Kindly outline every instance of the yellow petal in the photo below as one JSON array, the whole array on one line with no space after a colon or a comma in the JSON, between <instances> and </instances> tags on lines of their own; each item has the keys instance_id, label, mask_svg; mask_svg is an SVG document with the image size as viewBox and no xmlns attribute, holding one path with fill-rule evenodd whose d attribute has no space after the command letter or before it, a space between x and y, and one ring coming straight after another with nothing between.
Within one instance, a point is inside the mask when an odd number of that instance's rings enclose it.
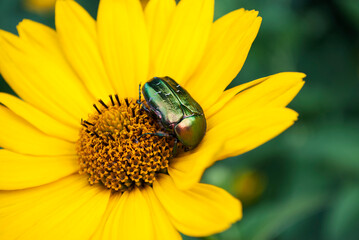
<instances>
[{"instance_id":1,"label":"yellow petal","mask_svg":"<svg viewBox=\"0 0 359 240\"><path fill-rule=\"evenodd\" d=\"M153 188L156 195L168 213L175 227L181 232L190 236L205 236L214 234L225 230L230 227L230 225L242 217L242 211L240 202L222 189L210 185L198 183L188 190L182 191L177 188L170 176L162 174L154 184Z\"/></svg>"},{"instance_id":2,"label":"yellow petal","mask_svg":"<svg viewBox=\"0 0 359 240\"><path fill-rule=\"evenodd\" d=\"M182 238L178 231L174 228L173 224L171 223L168 215L157 198L152 188L151 187L147 187L143 189L142 188L143 195L145 198L149 207L150 207L152 221L155 234L154 240L155 239L162 239L177 240L181 240Z\"/></svg>"},{"instance_id":3,"label":"yellow petal","mask_svg":"<svg viewBox=\"0 0 359 240\"><path fill-rule=\"evenodd\" d=\"M68 64L67 60L65 59L59 42L58 35L54 30L40 23L29 20L23 20L17 27L20 38L19 44L14 46L26 55L28 54L29 59L34 61L38 59L39 62L33 66L31 65L33 71L41 71L40 75L44 77L44 81L39 83L49 87L51 86L58 92L52 92L52 94L59 94L62 105L65 98L71 100L75 108L77 104L80 110L91 108L87 105L92 103L93 99L81 81L73 70L73 66ZM48 87L47 91L52 90ZM45 67L49 68L48 70L44 69ZM38 34L41 36L33 36ZM39 38L43 36L45 38Z\"/></svg>"},{"instance_id":4,"label":"yellow petal","mask_svg":"<svg viewBox=\"0 0 359 240\"><path fill-rule=\"evenodd\" d=\"M35 155L49 156L68 155L76 155L75 144L67 141L52 137L46 135L35 128L23 119L19 117L5 107L0 106L0 147L11 150L15 152L26 154Z\"/></svg>"},{"instance_id":5,"label":"yellow petal","mask_svg":"<svg viewBox=\"0 0 359 240\"><path fill-rule=\"evenodd\" d=\"M56 28L61 46L68 60L91 93L98 99L102 99L107 98L109 94L115 94L114 90L108 77L98 48L98 40L95 21L81 6L74 1L57 1L56 6Z\"/></svg>"},{"instance_id":6,"label":"yellow petal","mask_svg":"<svg viewBox=\"0 0 359 240\"><path fill-rule=\"evenodd\" d=\"M211 116L207 121L209 129L219 123L226 120L230 116L243 113L249 110L264 107L284 107L295 97L302 87L304 83L303 79L306 74L293 72L287 72L285 73L281 73L257 80L255 81L260 81L260 83L239 93L226 104L222 109Z\"/></svg>"},{"instance_id":7,"label":"yellow petal","mask_svg":"<svg viewBox=\"0 0 359 240\"><path fill-rule=\"evenodd\" d=\"M138 98L138 84L147 80L149 64L149 42L142 7L139 1L133 0L102 0L99 6L97 22L100 50L110 77L117 93L122 97L127 97Z\"/></svg>"},{"instance_id":8,"label":"yellow petal","mask_svg":"<svg viewBox=\"0 0 359 240\"><path fill-rule=\"evenodd\" d=\"M207 131L205 137L197 148L188 154L173 159L169 168L169 173L178 188L183 189L189 189L195 184L199 182L206 168L207 168L217 161L230 157L242 154L255 148L275 137L292 125L297 118L298 114L291 109L281 108L262 108L244 113L228 115L223 121L214 123L214 127Z\"/></svg>"},{"instance_id":9,"label":"yellow petal","mask_svg":"<svg viewBox=\"0 0 359 240\"><path fill-rule=\"evenodd\" d=\"M154 239L153 223L151 220L151 213L147 202L142 193L138 188L134 188L131 192L125 192L121 195L117 194L111 197L112 202L107 210L97 231L93 237L95 239L120 239L133 240L144 239L149 240Z\"/></svg>"},{"instance_id":10,"label":"yellow petal","mask_svg":"<svg viewBox=\"0 0 359 240\"><path fill-rule=\"evenodd\" d=\"M170 21L173 15L173 11L176 9L176 4L175 0L150 0L145 9L145 17L150 44L150 71L148 78L149 79L154 76L154 72L150 72L155 69L153 65L156 61L159 52L163 44L163 40L166 36L169 30Z\"/></svg>"},{"instance_id":11,"label":"yellow petal","mask_svg":"<svg viewBox=\"0 0 359 240\"><path fill-rule=\"evenodd\" d=\"M120 218L115 220L117 220L119 237L115 239L126 239L130 240L145 239L155 239L154 237L153 224L151 220L151 213L148 205L143 195L139 189L135 188L130 192L128 197L124 204L126 205L120 213ZM113 227L112 229L108 229L113 232ZM140 231L138 230L140 226Z\"/></svg>"},{"instance_id":12,"label":"yellow petal","mask_svg":"<svg viewBox=\"0 0 359 240\"><path fill-rule=\"evenodd\" d=\"M64 139L70 141L75 142L78 138L79 132L79 128L74 128L64 124L56 120L37 109L25 102L9 94L4 93L0 93L0 103L7 107L14 113L28 122L41 131L48 135Z\"/></svg>"},{"instance_id":13,"label":"yellow petal","mask_svg":"<svg viewBox=\"0 0 359 240\"><path fill-rule=\"evenodd\" d=\"M150 0L140 0L143 8L145 8L147 5L149 1Z\"/></svg>"},{"instance_id":14,"label":"yellow petal","mask_svg":"<svg viewBox=\"0 0 359 240\"><path fill-rule=\"evenodd\" d=\"M165 38L161 39L153 40L158 42L153 45L162 45L157 54L152 60L154 61L154 67L153 76L169 76L176 80L179 84L184 84L187 79L194 71L197 67L204 53L205 47L207 43L210 30L212 25L214 8L214 0L181 0L175 10L168 26L162 29L160 29L165 32L158 33Z\"/></svg>"},{"instance_id":15,"label":"yellow petal","mask_svg":"<svg viewBox=\"0 0 359 240\"><path fill-rule=\"evenodd\" d=\"M201 105L204 109L208 109L211 105L215 103L218 98L231 81L234 79L241 69L245 61L251 46L258 32L261 22L261 18L257 16L258 12L254 11L249 11L237 10L221 18L214 23L206 50L201 62L196 71L187 83L186 88Z\"/></svg>"},{"instance_id":16,"label":"yellow petal","mask_svg":"<svg viewBox=\"0 0 359 240\"><path fill-rule=\"evenodd\" d=\"M92 234L98 225L105 210L109 199L110 191L105 190L99 186L89 186L85 176L75 174L50 184L25 190L11 191L0 191L0 211L1 215L0 222L0 239L88 239Z\"/></svg>"},{"instance_id":17,"label":"yellow petal","mask_svg":"<svg viewBox=\"0 0 359 240\"><path fill-rule=\"evenodd\" d=\"M17 27L18 33L22 40L27 42L32 45L47 51L57 55L57 57L62 57L62 53L56 42L57 38L56 31L47 26L27 19L24 19Z\"/></svg>"},{"instance_id":18,"label":"yellow petal","mask_svg":"<svg viewBox=\"0 0 359 240\"><path fill-rule=\"evenodd\" d=\"M64 58L57 54L53 54L41 47L39 47L26 39L19 38L7 32L0 31L0 38L1 56L1 71L12 88L14 84L14 90L17 91L16 86L20 84L31 87L25 90L48 100L54 105L63 110L59 113L66 113L78 121L82 117L86 117L94 100L72 70ZM28 20L26 24L20 24L17 28L28 28L27 32L34 34L32 27L34 25L38 27L38 24L29 24ZM36 102L38 105L33 104L38 108L44 110L51 111L51 115L54 115L46 103L40 103ZM53 48L59 48L58 40L55 38L45 44L53 45ZM62 116L61 120L69 122L70 121ZM23 99L29 102L33 99ZM18 94L22 97L21 90ZM74 120L70 123L74 124ZM44 31L48 29L44 28Z\"/></svg>"},{"instance_id":19,"label":"yellow petal","mask_svg":"<svg viewBox=\"0 0 359 240\"><path fill-rule=\"evenodd\" d=\"M153 190L149 187L146 187L140 190L146 201L149 208L152 225L154 233L154 236L141 236L143 237L138 239L158 239L163 239L178 240L182 239L179 233L174 227L170 221L167 214L163 208L154 194ZM121 213L126 206L125 204L128 200L128 193L124 193L122 197L121 194L113 194L110 199L108 206L99 226L94 234L91 239L119 239L117 230L121 222L127 220L121 219ZM106 228L106 232L103 230Z\"/></svg>"},{"instance_id":20,"label":"yellow petal","mask_svg":"<svg viewBox=\"0 0 359 240\"><path fill-rule=\"evenodd\" d=\"M109 216L114 213L113 211L117 209L117 211L119 206L118 204L122 195L123 194L111 194L105 211L98 226L97 227L94 232L90 239L93 240L102 240L103 238L102 239L104 229L107 224ZM109 238L107 239L111 239L113 238ZM122 205L121 208L123 207Z\"/></svg>"},{"instance_id":21,"label":"yellow petal","mask_svg":"<svg viewBox=\"0 0 359 240\"><path fill-rule=\"evenodd\" d=\"M174 158L171 162L168 171L173 180L179 189L187 189L199 182L205 169L212 163L217 160L217 157L223 146L225 137L222 135L218 136L214 135L211 132L206 134L204 138L198 147L184 155Z\"/></svg>"},{"instance_id":22,"label":"yellow petal","mask_svg":"<svg viewBox=\"0 0 359 240\"><path fill-rule=\"evenodd\" d=\"M292 125L297 119L298 114L293 110L285 108L262 108L244 113L227 115L227 119L220 122L213 123L215 127L209 130L207 134L218 137L222 136L224 139L224 143L223 148L219 155L215 158L219 160L244 153L257 147L275 137ZM208 164L209 167L213 162Z\"/></svg>"},{"instance_id":23,"label":"yellow petal","mask_svg":"<svg viewBox=\"0 0 359 240\"><path fill-rule=\"evenodd\" d=\"M12 58L4 50L4 40L0 37L0 65L1 73L13 90L23 99L49 115L52 116L65 124L72 126L78 125L78 119L73 116L66 111L63 107L58 105L49 98L34 85L29 81L28 77L18 70L18 66L13 62ZM0 30L0 34L5 34L12 39L6 44L19 41L20 40L16 37Z\"/></svg>"},{"instance_id":24,"label":"yellow petal","mask_svg":"<svg viewBox=\"0 0 359 240\"><path fill-rule=\"evenodd\" d=\"M111 194L107 207L104 213L98 226L93 234L90 239L93 240L102 240L105 226L107 225L109 216L115 213L114 211L117 211L117 213L122 210L119 209L120 206L119 205L120 198L122 197L122 194L118 194L114 193L116 194ZM121 209L125 206L121 205ZM113 238L109 238L107 239L111 239Z\"/></svg>"},{"instance_id":25,"label":"yellow petal","mask_svg":"<svg viewBox=\"0 0 359 240\"><path fill-rule=\"evenodd\" d=\"M77 156L64 156L48 157L32 156L15 153L1 148L0 153L0 189L5 190L12 190L33 187L43 185L52 182L76 172L79 168Z\"/></svg>"},{"instance_id":26,"label":"yellow petal","mask_svg":"<svg viewBox=\"0 0 359 240\"><path fill-rule=\"evenodd\" d=\"M206 112L206 118L211 118L212 114L213 115L225 107L225 106L233 97L239 93L257 85L266 80L263 78L261 79L256 80L243 84L239 85L223 92L222 94L215 104L210 107Z\"/></svg>"}]
</instances>

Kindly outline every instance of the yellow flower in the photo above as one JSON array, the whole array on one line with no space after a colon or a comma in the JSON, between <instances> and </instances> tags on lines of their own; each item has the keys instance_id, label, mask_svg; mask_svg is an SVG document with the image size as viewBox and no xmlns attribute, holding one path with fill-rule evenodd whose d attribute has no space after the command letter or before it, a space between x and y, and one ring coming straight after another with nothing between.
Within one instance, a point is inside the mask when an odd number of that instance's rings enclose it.
<instances>
[{"instance_id":1,"label":"yellow flower","mask_svg":"<svg viewBox=\"0 0 359 240\"><path fill-rule=\"evenodd\" d=\"M55 6L56 0L24 0L24 5L28 10L40 13L53 11L53 10Z\"/></svg>"},{"instance_id":2,"label":"yellow flower","mask_svg":"<svg viewBox=\"0 0 359 240\"><path fill-rule=\"evenodd\" d=\"M216 161L247 152L276 136L293 124L297 117L297 113L285 107L302 88L304 73L282 73L256 80L225 91L226 87L239 72L260 26L261 20L256 11L236 10L213 22L214 0L182 0L176 7L175 0L151 0L143 11L139 0L101 0L96 21L75 2L62 0L56 3L56 31L41 24L24 19L18 26L19 37L4 31L0 31L0 72L21 99L5 93L0 93L0 147L0 232L0 239L181 239L179 232L192 236L205 236L223 231L242 217L240 202L225 191L215 186L199 183L202 173ZM155 76L170 76L186 89L203 107L207 121L207 132L199 146L172 159L173 139L149 135L139 139L142 130L159 129L159 125L136 105L139 85Z\"/></svg>"},{"instance_id":3,"label":"yellow flower","mask_svg":"<svg viewBox=\"0 0 359 240\"><path fill-rule=\"evenodd\" d=\"M265 189L267 183L266 180L265 176L263 175L258 171L250 169L246 169L236 173L236 176L233 184L233 188L235 195L239 197L245 206L253 203L261 196Z\"/></svg>"}]
</instances>

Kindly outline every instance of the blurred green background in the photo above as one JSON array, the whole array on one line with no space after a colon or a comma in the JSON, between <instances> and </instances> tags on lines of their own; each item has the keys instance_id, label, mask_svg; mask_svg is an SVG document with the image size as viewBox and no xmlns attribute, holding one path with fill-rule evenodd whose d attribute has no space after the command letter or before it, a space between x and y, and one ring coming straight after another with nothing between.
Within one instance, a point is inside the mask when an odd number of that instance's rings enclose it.
<instances>
[{"instance_id":1,"label":"blurred green background","mask_svg":"<svg viewBox=\"0 0 359 240\"><path fill-rule=\"evenodd\" d=\"M225 188L244 202L244 218L224 233L213 236L207 239L282 240L311 239L322 240L359 240L359 43L359 0L216 0L215 19L237 8L256 9L263 18L262 26L242 71L229 87L255 79L283 71L299 71L307 74L306 85L290 106L300 113L299 121L282 135L249 153L217 163L206 172L203 181ZM25 7L21 0L0 0L0 28L12 32L16 32L16 25L25 17L54 27L54 11L35 12ZM96 15L98 0L78 0L92 15ZM13 92L1 78L0 91Z\"/></svg>"}]
</instances>

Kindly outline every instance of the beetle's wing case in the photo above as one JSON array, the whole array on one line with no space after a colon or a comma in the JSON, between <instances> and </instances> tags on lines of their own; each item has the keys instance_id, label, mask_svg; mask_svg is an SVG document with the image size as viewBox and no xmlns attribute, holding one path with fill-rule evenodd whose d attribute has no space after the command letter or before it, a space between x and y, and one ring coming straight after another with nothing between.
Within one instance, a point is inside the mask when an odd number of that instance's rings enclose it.
<instances>
[{"instance_id":1,"label":"beetle's wing case","mask_svg":"<svg viewBox=\"0 0 359 240\"><path fill-rule=\"evenodd\" d=\"M174 127L183 117L183 110L179 107L181 104L176 96L172 92L168 85L163 82L160 78L155 77L148 82L143 85L142 92L144 97L146 101L150 108L150 110L154 112L161 121L162 125L167 129L172 131Z\"/></svg>"},{"instance_id":2,"label":"beetle's wing case","mask_svg":"<svg viewBox=\"0 0 359 240\"><path fill-rule=\"evenodd\" d=\"M184 108L187 108L192 114L190 115L203 115L203 110L201 106L195 101L189 93L176 82L171 78L166 76L161 79L169 86L175 96L177 96L178 100Z\"/></svg>"}]
</instances>

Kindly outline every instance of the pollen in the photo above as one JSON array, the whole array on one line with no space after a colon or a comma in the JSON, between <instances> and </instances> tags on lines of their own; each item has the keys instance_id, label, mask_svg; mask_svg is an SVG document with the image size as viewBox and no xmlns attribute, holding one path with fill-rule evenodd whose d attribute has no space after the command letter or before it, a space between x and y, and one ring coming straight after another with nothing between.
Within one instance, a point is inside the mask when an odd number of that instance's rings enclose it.
<instances>
[{"instance_id":1,"label":"pollen","mask_svg":"<svg viewBox=\"0 0 359 240\"><path fill-rule=\"evenodd\" d=\"M169 165L169 161L173 158L174 138L157 136L151 133L163 132L164 130L160 124L142 108L140 104L133 99L119 99L117 95L110 96L110 100L107 104L100 100L98 105L94 105L95 112L89 115L88 120L81 120L82 127L77 145L77 151L79 158L80 169L79 174L88 174L88 181L91 185L96 184L102 184L108 189L115 191L122 192L147 185L152 185L156 178L158 173L167 173L167 169Z\"/></svg>"}]
</instances>

